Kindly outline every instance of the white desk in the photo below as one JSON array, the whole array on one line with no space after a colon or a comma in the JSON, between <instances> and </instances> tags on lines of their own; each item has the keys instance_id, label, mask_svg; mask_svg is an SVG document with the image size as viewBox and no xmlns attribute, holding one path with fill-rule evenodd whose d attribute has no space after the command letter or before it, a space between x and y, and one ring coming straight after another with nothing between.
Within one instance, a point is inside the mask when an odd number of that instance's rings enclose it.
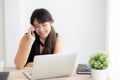
<instances>
[{"instance_id":1,"label":"white desk","mask_svg":"<svg viewBox=\"0 0 120 80\"><path fill-rule=\"evenodd\" d=\"M17 68L5 68L4 71L9 71L9 75L8 80L28 80L28 79L23 73L23 71L32 69L29 67L27 67L20 70L15 69ZM91 75L90 75L76 74L76 69L74 73L72 76L66 77L55 78L49 79L43 79L46 80L92 80L91 77ZM108 80L110 80L109 78Z\"/></svg>"}]
</instances>

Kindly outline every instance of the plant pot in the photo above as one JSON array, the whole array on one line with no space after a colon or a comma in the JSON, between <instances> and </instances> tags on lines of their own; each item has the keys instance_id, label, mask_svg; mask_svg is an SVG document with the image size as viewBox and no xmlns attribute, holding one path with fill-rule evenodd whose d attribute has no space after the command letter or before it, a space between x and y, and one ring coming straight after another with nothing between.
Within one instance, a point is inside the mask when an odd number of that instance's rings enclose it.
<instances>
[{"instance_id":1,"label":"plant pot","mask_svg":"<svg viewBox=\"0 0 120 80\"><path fill-rule=\"evenodd\" d=\"M103 70L91 69L92 79L93 80L107 80L107 69Z\"/></svg>"}]
</instances>

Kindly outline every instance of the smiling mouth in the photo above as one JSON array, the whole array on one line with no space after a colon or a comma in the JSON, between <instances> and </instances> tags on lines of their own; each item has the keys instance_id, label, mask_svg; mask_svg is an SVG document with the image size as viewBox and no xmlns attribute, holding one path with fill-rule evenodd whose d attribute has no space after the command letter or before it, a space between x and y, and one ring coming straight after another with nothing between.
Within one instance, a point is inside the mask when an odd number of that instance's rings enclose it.
<instances>
[{"instance_id":1,"label":"smiling mouth","mask_svg":"<svg viewBox=\"0 0 120 80\"><path fill-rule=\"evenodd\" d=\"M39 33L40 36L44 36L46 34L44 33Z\"/></svg>"},{"instance_id":2,"label":"smiling mouth","mask_svg":"<svg viewBox=\"0 0 120 80\"><path fill-rule=\"evenodd\" d=\"M38 34L43 35L46 33L43 32Z\"/></svg>"}]
</instances>

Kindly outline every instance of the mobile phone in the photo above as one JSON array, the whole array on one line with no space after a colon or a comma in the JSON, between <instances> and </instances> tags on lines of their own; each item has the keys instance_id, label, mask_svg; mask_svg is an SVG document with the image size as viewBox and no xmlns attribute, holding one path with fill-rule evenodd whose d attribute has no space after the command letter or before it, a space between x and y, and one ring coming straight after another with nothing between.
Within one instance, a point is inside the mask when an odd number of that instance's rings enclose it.
<instances>
[{"instance_id":1,"label":"mobile phone","mask_svg":"<svg viewBox=\"0 0 120 80\"><path fill-rule=\"evenodd\" d=\"M40 36L35 32L37 31L33 31L33 32L37 38L38 37Z\"/></svg>"},{"instance_id":2,"label":"mobile phone","mask_svg":"<svg viewBox=\"0 0 120 80\"><path fill-rule=\"evenodd\" d=\"M34 33L34 31L31 31L31 35L35 34Z\"/></svg>"}]
</instances>

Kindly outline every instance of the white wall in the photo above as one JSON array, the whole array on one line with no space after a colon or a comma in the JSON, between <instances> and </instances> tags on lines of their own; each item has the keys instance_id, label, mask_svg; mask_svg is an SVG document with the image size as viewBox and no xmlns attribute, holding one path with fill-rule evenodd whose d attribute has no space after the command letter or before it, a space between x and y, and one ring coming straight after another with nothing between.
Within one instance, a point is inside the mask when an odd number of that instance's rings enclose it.
<instances>
[{"instance_id":1,"label":"white wall","mask_svg":"<svg viewBox=\"0 0 120 80\"><path fill-rule=\"evenodd\" d=\"M5 31L4 18L4 0L0 0L0 60L4 60L5 58Z\"/></svg>"},{"instance_id":2,"label":"white wall","mask_svg":"<svg viewBox=\"0 0 120 80\"><path fill-rule=\"evenodd\" d=\"M107 20L108 20L107 24L108 36L107 34L108 38L108 44L107 48L109 53L110 53L110 62L109 75L111 78L111 80L120 80L120 74L119 76L120 70L120 61L119 63L120 59L120 8L119 10L120 6L120 1L118 0L108 0L108 9L107 16L108 14Z\"/></svg>"},{"instance_id":3,"label":"white wall","mask_svg":"<svg viewBox=\"0 0 120 80\"><path fill-rule=\"evenodd\" d=\"M6 66L11 67L9 66L14 66L14 59L16 52L18 48L19 40L20 42L21 32L21 23L20 25L21 21L20 18L21 20L20 9L20 0L5 0L5 44L6 48L5 46L6 50Z\"/></svg>"},{"instance_id":4,"label":"white wall","mask_svg":"<svg viewBox=\"0 0 120 80\"><path fill-rule=\"evenodd\" d=\"M89 55L97 51L98 50L105 50L106 38L106 4L105 0L58 0L51 0L11 0L15 2L14 3L8 0L5 0L5 14L6 18L5 22L6 38L6 60L7 66L14 66L13 61L14 58L16 53L17 47L18 49L19 40L24 33L27 32L28 29L30 25L30 17L32 13L33 10L37 8L45 8L49 10L53 16L54 20L55 21L54 26L56 30L63 38L63 46L64 52L75 52L79 54L78 58L78 63L87 63L88 61ZM9 60L11 60L12 61L8 63ZM12 28L12 30L9 29ZM11 37L12 35L12 39ZM12 44L12 48L11 46Z\"/></svg>"}]
</instances>

